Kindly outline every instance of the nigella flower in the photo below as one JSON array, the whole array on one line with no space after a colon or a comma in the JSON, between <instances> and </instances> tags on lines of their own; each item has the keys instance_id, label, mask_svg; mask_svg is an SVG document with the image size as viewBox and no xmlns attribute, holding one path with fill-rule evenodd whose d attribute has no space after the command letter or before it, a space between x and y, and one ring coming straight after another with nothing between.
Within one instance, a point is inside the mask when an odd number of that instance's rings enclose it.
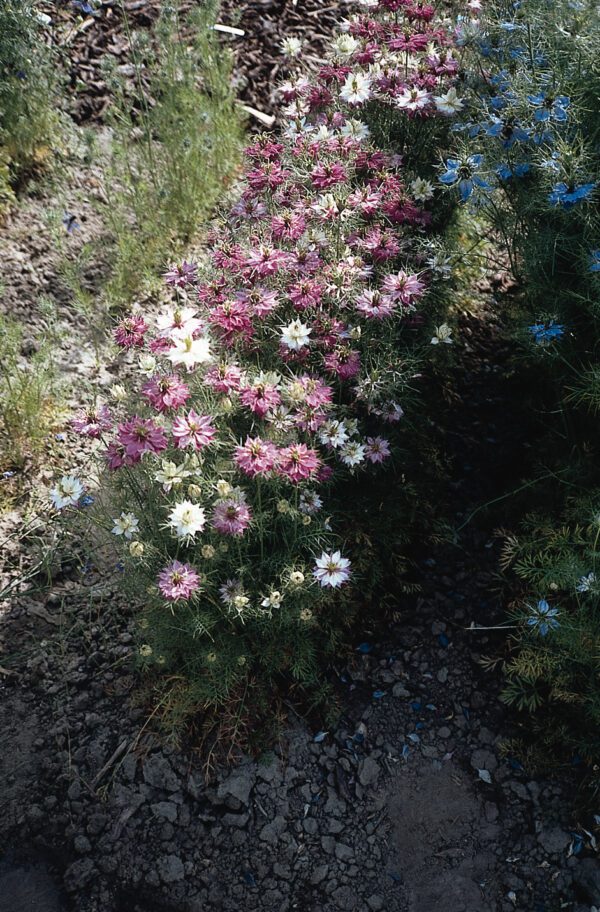
<instances>
[{"instance_id":1,"label":"nigella flower","mask_svg":"<svg viewBox=\"0 0 600 912\"><path fill-rule=\"evenodd\" d=\"M527 96L530 103L535 106L534 119L539 122L546 122L553 120L560 123L565 122L568 118L567 109L570 104L570 99L566 96L559 96L553 97L550 95L546 96L543 92L538 94Z\"/></svg>"},{"instance_id":2,"label":"nigella flower","mask_svg":"<svg viewBox=\"0 0 600 912\"><path fill-rule=\"evenodd\" d=\"M169 601L188 600L199 587L200 583L200 578L197 572L191 565L175 560L160 572L158 579L158 587L163 597Z\"/></svg>"},{"instance_id":3,"label":"nigella flower","mask_svg":"<svg viewBox=\"0 0 600 912\"><path fill-rule=\"evenodd\" d=\"M477 173L483 162L483 155L478 154L462 159L447 159L446 164L446 172L440 176L440 181L449 187L457 183L461 198L464 202L469 199L476 189L490 190L492 186L489 182Z\"/></svg>"},{"instance_id":4,"label":"nigella flower","mask_svg":"<svg viewBox=\"0 0 600 912\"><path fill-rule=\"evenodd\" d=\"M214 529L221 534L230 535L241 536L250 524L251 518L251 513L249 508L242 496L237 495L217 502L214 509L212 517L212 524Z\"/></svg>"},{"instance_id":5,"label":"nigella flower","mask_svg":"<svg viewBox=\"0 0 600 912\"><path fill-rule=\"evenodd\" d=\"M580 578L576 586L576 591L583 593L591 591L595 587L596 581L596 575L592 572Z\"/></svg>"},{"instance_id":6,"label":"nigella flower","mask_svg":"<svg viewBox=\"0 0 600 912\"><path fill-rule=\"evenodd\" d=\"M515 143L519 141L523 142L528 140L530 135L528 131L516 123L512 118L504 119L496 116L492 116L489 122L483 127L486 135L501 139L504 148L511 148Z\"/></svg>"},{"instance_id":7,"label":"nigella flower","mask_svg":"<svg viewBox=\"0 0 600 912\"><path fill-rule=\"evenodd\" d=\"M557 183L548 197L550 202L554 205L560 205L565 209L570 209L580 201L589 197L595 188L597 182L591 182L577 185L572 180L569 184L562 182Z\"/></svg>"},{"instance_id":8,"label":"nigella flower","mask_svg":"<svg viewBox=\"0 0 600 912\"><path fill-rule=\"evenodd\" d=\"M75 231L80 229L80 226L76 219L75 215L65 212L62 219L62 223L69 234Z\"/></svg>"},{"instance_id":9,"label":"nigella flower","mask_svg":"<svg viewBox=\"0 0 600 912\"><path fill-rule=\"evenodd\" d=\"M600 272L600 249L591 251L590 256L590 260L589 271L595 273Z\"/></svg>"},{"instance_id":10,"label":"nigella flower","mask_svg":"<svg viewBox=\"0 0 600 912\"><path fill-rule=\"evenodd\" d=\"M533 335L535 343L539 345L546 345L556 338L558 338L564 334L564 325L558 324L552 320L547 323L541 323L532 325L528 327L528 331Z\"/></svg>"},{"instance_id":11,"label":"nigella flower","mask_svg":"<svg viewBox=\"0 0 600 912\"><path fill-rule=\"evenodd\" d=\"M496 173L501 180L508 180L512 178L517 178L525 176L531 169L531 165L528 163L522 163L511 166L506 163L502 163L495 168Z\"/></svg>"},{"instance_id":12,"label":"nigella flower","mask_svg":"<svg viewBox=\"0 0 600 912\"><path fill-rule=\"evenodd\" d=\"M337 588L347 581L351 577L350 566L350 561L342 557L340 551L336 551L331 553L323 552L321 556L316 559L313 575L322 588Z\"/></svg>"},{"instance_id":13,"label":"nigella flower","mask_svg":"<svg viewBox=\"0 0 600 912\"><path fill-rule=\"evenodd\" d=\"M63 476L56 486L50 492L52 502L56 509L60 510L68 506L75 506L84 492L84 488L80 480L73 476Z\"/></svg>"},{"instance_id":14,"label":"nigella flower","mask_svg":"<svg viewBox=\"0 0 600 912\"><path fill-rule=\"evenodd\" d=\"M559 609L551 607L545 599L538 600L537 606L527 606L532 613L527 619L527 625L537 630L541 636L546 636L550 630L554 630L559 628L560 624L557 619L560 615Z\"/></svg>"},{"instance_id":15,"label":"nigella flower","mask_svg":"<svg viewBox=\"0 0 600 912\"><path fill-rule=\"evenodd\" d=\"M187 285L196 281L197 277L197 265L193 263L184 260L181 264L174 264L170 265L167 271L163 274L166 284L170 285L174 287L183 288Z\"/></svg>"}]
</instances>

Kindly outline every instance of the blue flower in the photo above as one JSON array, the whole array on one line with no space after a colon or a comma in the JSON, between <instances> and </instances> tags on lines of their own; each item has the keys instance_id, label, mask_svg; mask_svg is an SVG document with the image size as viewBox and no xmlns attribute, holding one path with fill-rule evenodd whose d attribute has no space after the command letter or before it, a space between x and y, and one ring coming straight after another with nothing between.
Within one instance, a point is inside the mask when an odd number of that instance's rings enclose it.
<instances>
[{"instance_id":1,"label":"blue flower","mask_svg":"<svg viewBox=\"0 0 600 912\"><path fill-rule=\"evenodd\" d=\"M528 327L528 331L534 336L535 343L539 345L546 345L554 339L564 335L564 325L557 324L552 320L547 323L541 323L532 325Z\"/></svg>"},{"instance_id":2,"label":"blue flower","mask_svg":"<svg viewBox=\"0 0 600 912\"><path fill-rule=\"evenodd\" d=\"M570 99L566 96L547 96L542 93L528 96L528 101L536 107L534 115L534 119L539 122L547 122L551 120L561 123L566 122L568 118L567 109L570 104Z\"/></svg>"},{"instance_id":3,"label":"blue flower","mask_svg":"<svg viewBox=\"0 0 600 912\"><path fill-rule=\"evenodd\" d=\"M590 260L589 271L595 273L600 271L600 249L598 249L590 252Z\"/></svg>"},{"instance_id":4,"label":"blue flower","mask_svg":"<svg viewBox=\"0 0 600 912\"><path fill-rule=\"evenodd\" d=\"M565 209L570 209L578 202L589 197L595 188L596 182L589 182L585 184L576 185L572 182L568 184L564 182L559 182L554 187L552 191L549 195L549 201L555 205L560 205Z\"/></svg>"},{"instance_id":5,"label":"blue flower","mask_svg":"<svg viewBox=\"0 0 600 912\"><path fill-rule=\"evenodd\" d=\"M514 177L524 177L531 169L531 165L528 163L524 163L516 164L512 166L507 163L502 163L496 167L496 173L501 180L508 180Z\"/></svg>"},{"instance_id":6,"label":"blue flower","mask_svg":"<svg viewBox=\"0 0 600 912\"><path fill-rule=\"evenodd\" d=\"M82 507L88 507L94 503L94 497L86 493L79 501L79 505Z\"/></svg>"},{"instance_id":7,"label":"blue flower","mask_svg":"<svg viewBox=\"0 0 600 912\"><path fill-rule=\"evenodd\" d=\"M496 116L492 116L489 122L484 128L487 135L495 137L501 138L503 147L507 149L511 148L516 141L526 141L530 138L527 130L510 120L504 120Z\"/></svg>"},{"instance_id":8,"label":"blue flower","mask_svg":"<svg viewBox=\"0 0 600 912\"><path fill-rule=\"evenodd\" d=\"M72 214L65 212L62 219L62 223L66 229L67 233L72 233L80 228L79 224L76 220L76 217Z\"/></svg>"},{"instance_id":9,"label":"blue flower","mask_svg":"<svg viewBox=\"0 0 600 912\"><path fill-rule=\"evenodd\" d=\"M476 188L487 190L491 189L492 184L476 173L483 162L483 155L477 153L463 160L457 159L448 159L445 166L447 170L440 178L440 182L448 186L458 183L461 198L464 202L471 197Z\"/></svg>"},{"instance_id":10,"label":"blue flower","mask_svg":"<svg viewBox=\"0 0 600 912\"><path fill-rule=\"evenodd\" d=\"M541 636L546 636L550 630L555 630L561 625L557 619L560 614L559 610L551 607L545 599L542 599L538 602L536 607L528 606L532 613L527 619L527 625L537 630Z\"/></svg>"}]
</instances>

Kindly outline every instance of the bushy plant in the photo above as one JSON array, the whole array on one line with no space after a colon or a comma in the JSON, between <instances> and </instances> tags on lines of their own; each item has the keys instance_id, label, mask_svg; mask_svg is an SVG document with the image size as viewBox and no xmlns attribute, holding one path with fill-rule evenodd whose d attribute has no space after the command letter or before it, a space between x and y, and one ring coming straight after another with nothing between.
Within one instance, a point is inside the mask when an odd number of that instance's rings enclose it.
<instances>
[{"instance_id":1,"label":"bushy plant","mask_svg":"<svg viewBox=\"0 0 600 912\"><path fill-rule=\"evenodd\" d=\"M51 329L51 313L47 310L49 321L48 332L27 339L20 321L0 316L0 462L3 471L12 474L23 467L26 459L39 453L46 437L57 419L58 388L53 350L55 341Z\"/></svg>"},{"instance_id":2,"label":"bushy plant","mask_svg":"<svg viewBox=\"0 0 600 912\"><path fill-rule=\"evenodd\" d=\"M113 275L107 290L110 299L122 304L147 280L155 277L160 266L196 234L232 177L238 162L241 139L241 123L231 84L231 58L212 31L215 4L206 4L182 20L176 4L163 4L154 33L130 32L125 6L122 11L131 53L130 65L135 75L133 93L117 70L107 70L107 79L115 99L112 115L112 160L105 187L109 225L115 240Z\"/></svg>"},{"instance_id":3,"label":"bushy plant","mask_svg":"<svg viewBox=\"0 0 600 912\"><path fill-rule=\"evenodd\" d=\"M595 414L598 407L597 347L600 337L598 301L600 265L600 218L597 197L599 183L600 75L597 58L600 24L596 4L526 0L514 3L490 2L481 17L462 21L459 43L472 47L478 75L472 77L470 102L459 130L464 145L461 154L447 161L440 180L479 213L502 243L522 287L521 306L516 310L515 343L523 385L529 399L537 458L534 477L530 497L545 517L527 521L513 543L516 574L531 585L526 624L518 627L508 673L507 700L522 708L540 711L538 726L549 740L597 760L598 697L596 663L598 636L595 573L597 538L591 492L598 488L599 439Z\"/></svg>"},{"instance_id":4,"label":"bushy plant","mask_svg":"<svg viewBox=\"0 0 600 912\"><path fill-rule=\"evenodd\" d=\"M565 515L559 517L534 515L527 518L520 533L507 539L504 549L504 562L526 586L526 594L513 614L518 627L513 637L515 650L510 653L506 668L508 680L503 696L506 702L522 710L535 711L534 729L538 743L538 759L550 751L554 761L574 762L578 757L594 768L600 760L600 680L598 674L598 653L600 646L600 588L598 570L600 531L600 495L594 490L586 498L568 503Z\"/></svg>"},{"instance_id":5,"label":"bushy plant","mask_svg":"<svg viewBox=\"0 0 600 912\"><path fill-rule=\"evenodd\" d=\"M46 160L58 130L55 59L44 34L44 20L32 0L5 0L0 7L0 162L7 160L11 183L20 181L28 172ZM0 194L7 195L8 191L0 184Z\"/></svg>"},{"instance_id":6,"label":"bushy plant","mask_svg":"<svg viewBox=\"0 0 600 912\"><path fill-rule=\"evenodd\" d=\"M335 649L361 608L360 546L350 554L347 544L361 518L362 504L339 501L347 483L365 487L369 474L389 471L388 492L401 482L402 461L390 470L403 423L423 365L451 343L451 329L439 319L447 269L440 239L432 234L438 200L433 185L399 154L373 146L368 123L403 120L406 137L427 119L444 119L456 72L446 32L434 22L428 6L384 0L353 19L333 45L332 56L312 81L296 70L284 87L286 125L281 136L260 135L246 150L246 169L230 215L211 231L206 262L174 265L165 274L173 305L156 319L137 309L116 326L115 343L140 361L141 389L115 387L112 406L99 402L76 417L73 430L99 441L104 468L95 486L91 511L78 509L124 545L119 558L140 602L140 661L160 672L190 708L216 707L251 691L272 695L283 679L315 688L322 678L324 657ZM65 477L52 492L56 508L86 506L91 498L78 478ZM301 51L295 42L285 42L291 61ZM409 34L418 36L409 55L402 44Z\"/></svg>"}]
</instances>

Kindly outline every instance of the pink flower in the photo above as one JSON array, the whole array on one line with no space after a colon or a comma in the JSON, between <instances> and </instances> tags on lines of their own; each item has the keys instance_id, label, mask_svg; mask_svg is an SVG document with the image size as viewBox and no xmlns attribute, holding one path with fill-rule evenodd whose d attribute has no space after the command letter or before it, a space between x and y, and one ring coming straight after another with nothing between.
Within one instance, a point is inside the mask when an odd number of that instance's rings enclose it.
<instances>
[{"instance_id":1,"label":"pink flower","mask_svg":"<svg viewBox=\"0 0 600 912\"><path fill-rule=\"evenodd\" d=\"M265 474L273 469L277 463L278 455L277 449L273 443L257 438L247 437L244 444L236 446L233 457L235 463L243 472L251 477L261 474Z\"/></svg>"},{"instance_id":2,"label":"pink flower","mask_svg":"<svg viewBox=\"0 0 600 912\"><path fill-rule=\"evenodd\" d=\"M114 471L125 466L132 466L139 460L139 456L135 458L127 455L125 451L125 447L120 443L112 440L109 444L104 454L109 470Z\"/></svg>"},{"instance_id":3,"label":"pink flower","mask_svg":"<svg viewBox=\"0 0 600 912\"><path fill-rule=\"evenodd\" d=\"M239 391L242 379L242 372L238 366L221 363L221 364L208 370L204 377L204 382L217 393L229 395L229 393Z\"/></svg>"},{"instance_id":4,"label":"pink flower","mask_svg":"<svg viewBox=\"0 0 600 912\"><path fill-rule=\"evenodd\" d=\"M169 285L180 288L184 288L185 286L194 282L197 276L197 268L196 264L188 262L184 260L181 264L172 264L163 275L165 282Z\"/></svg>"},{"instance_id":5,"label":"pink flower","mask_svg":"<svg viewBox=\"0 0 600 912\"><path fill-rule=\"evenodd\" d=\"M243 300L238 299L234 300L227 300L213 308L209 312L209 319L212 325L218 332L224 344L228 347L233 346L237 340L249 340L253 334L253 325L248 306Z\"/></svg>"},{"instance_id":6,"label":"pink flower","mask_svg":"<svg viewBox=\"0 0 600 912\"><path fill-rule=\"evenodd\" d=\"M302 386L304 393L304 400L307 405L312 408L318 408L326 406L332 402L333 395L333 391L331 387L323 383L320 379L311 377L308 375L303 375L295 381Z\"/></svg>"},{"instance_id":7,"label":"pink flower","mask_svg":"<svg viewBox=\"0 0 600 912\"><path fill-rule=\"evenodd\" d=\"M313 280L305 279L290 287L288 291L288 295L293 304L295 309L301 311L311 307L316 307L321 301L323 291L323 287L317 282Z\"/></svg>"},{"instance_id":8,"label":"pink flower","mask_svg":"<svg viewBox=\"0 0 600 912\"><path fill-rule=\"evenodd\" d=\"M360 353L345 347L339 347L332 352L325 354L325 368L342 379L350 379L360 372Z\"/></svg>"},{"instance_id":9,"label":"pink flower","mask_svg":"<svg viewBox=\"0 0 600 912\"><path fill-rule=\"evenodd\" d=\"M356 299L356 309L370 319L382 319L392 314L394 310L394 303L390 296L382 295L380 291L367 289Z\"/></svg>"},{"instance_id":10,"label":"pink flower","mask_svg":"<svg viewBox=\"0 0 600 912\"><path fill-rule=\"evenodd\" d=\"M281 401L281 397L275 386L264 382L255 382L252 386L248 386L241 390L240 397L241 403L260 417L264 417L269 411L277 407Z\"/></svg>"},{"instance_id":11,"label":"pink flower","mask_svg":"<svg viewBox=\"0 0 600 912\"><path fill-rule=\"evenodd\" d=\"M297 241L306 230L306 223L304 217L299 213L288 211L280 215L274 216L271 222L271 229L273 237L279 240Z\"/></svg>"},{"instance_id":12,"label":"pink flower","mask_svg":"<svg viewBox=\"0 0 600 912\"><path fill-rule=\"evenodd\" d=\"M371 463L376 464L384 462L391 454L389 444L387 440L379 436L375 437L367 437L366 442L365 453L366 457Z\"/></svg>"},{"instance_id":13,"label":"pink flower","mask_svg":"<svg viewBox=\"0 0 600 912\"><path fill-rule=\"evenodd\" d=\"M130 316L121 320L114 331L114 337L117 345L127 349L143 347L144 342L144 335L149 327L141 316Z\"/></svg>"},{"instance_id":14,"label":"pink flower","mask_svg":"<svg viewBox=\"0 0 600 912\"><path fill-rule=\"evenodd\" d=\"M217 432L211 423L211 416L200 416L192 408L186 416L177 417L173 422L172 431L176 445L179 449L183 449L191 445L195 450L199 450L211 443Z\"/></svg>"},{"instance_id":15,"label":"pink flower","mask_svg":"<svg viewBox=\"0 0 600 912\"><path fill-rule=\"evenodd\" d=\"M278 473L286 478L294 484L297 484L310 478L316 473L320 465L320 459L317 453L314 449L308 448L305 444L299 443L290 446L281 450L279 454L279 460L277 468Z\"/></svg>"},{"instance_id":16,"label":"pink flower","mask_svg":"<svg viewBox=\"0 0 600 912\"><path fill-rule=\"evenodd\" d=\"M219 501L214 508L212 519L212 524L216 531L222 534L231 535L242 535L251 522L251 512L244 500L232 497Z\"/></svg>"},{"instance_id":17,"label":"pink flower","mask_svg":"<svg viewBox=\"0 0 600 912\"><path fill-rule=\"evenodd\" d=\"M338 183L344 182L347 178L347 174L343 166L338 163L329 163L325 164L320 164L315 167L311 173L311 179L314 187L321 190L327 189Z\"/></svg>"},{"instance_id":18,"label":"pink flower","mask_svg":"<svg viewBox=\"0 0 600 912\"><path fill-rule=\"evenodd\" d=\"M90 438L99 438L103 432L111 429L112 425L112 419L109 409L104 405L98 408L94 408L79 411L71 421L71 426L74 431Z\"/></svg>"},{"instance_id":19,"label":"pink flower","mask_svg":"<svg viewBox=\"0 0 600 912\"><path fill-rule=\"evenodd\" d=\"M408 275L404 270L400 270L397 274L386 275L383 280L383 287L388 295L394 300L399 301L406 305L411 305L414 299L421 297L426 288L425 284L419 279L418 275Z\"/></svg>"},{"instance_id":20,"label":"pink flower","mask_svg":"<svg viewBox=\"0 0 600 912\"><path fill-rule=\"evenodd\" d=\"M163 596L169 601L188 600L200 586L200 578L198 573L191 565L175 560L160 572L158 579L158 587Z\"/></svg>"},{"instance_id":21,"label":"pink flower","mask_svg":"<svg viewBox=\"0 0 600 912\"><path fill-rule=\"evenodd\" d=\"M262 317L272 312L279 304L278 292L268 290L262 287L257 286L249 290L241 290L236 292L236 299L243 303L251 314L255 316Z\"/></svg>"},{"instance_id":22,"label":"pink flower","mask_svg":"<svg viewBox=\"0 0 600 912\"><path fill-rule=\"evenodd\" d=\"M190 395L187 385L175 374L161 376L157 374L144 384L141 393L155 409L162 413L172 409L176 409L185 404Z\"/></svg>"},{"instance_id":23,"label":"pink flower","mask_svg":"<svg viewBox=\"0 0 600 912\"><path fill-rule=\"evenodd\" d=\"M167 441L164 429L156 424L150 419L145 419L136 416L119 425L117 434L118 442L125 448L125 455L137 461L144 453L159 453L167 447Z\"/></svg>"}]
</instances>

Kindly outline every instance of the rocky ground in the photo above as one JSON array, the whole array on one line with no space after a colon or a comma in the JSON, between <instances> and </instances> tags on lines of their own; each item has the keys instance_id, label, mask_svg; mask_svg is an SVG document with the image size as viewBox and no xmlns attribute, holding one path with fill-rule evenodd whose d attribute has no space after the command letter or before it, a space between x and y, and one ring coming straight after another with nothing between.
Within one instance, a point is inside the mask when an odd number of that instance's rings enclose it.
<instances>
[{"instance_id":1,"label":"rocky ground","mask_svg":"<svg viewBox=\"0 0 600 912\"><path fill-rule=\"evenodd\" d=\"M502 656L505 636L492 629L505 619L506 597L498 583L498 541L492 536L497 516L482 511L467 525L455 543L421 544L414 556L419 596L400 598L384 629L357 635L355 657L334 675L341 707L340 721L326 732L291 710L278 740L260 755L206 774L204 759L193 747L168 745L139 693L133 669L133 617L120 596L119 578L55 562L50 587L40 577L15 590L0 618L0 911L5 912L199 912L203 910L406 912L589 912L600 905L600 872L589 840L590 818L575 816L576 773L566 770L547 780L535 776L505 747L517 724L501 703L499 667L483 660ZM517 476L524 445L512 405L515 401L494 296L507 293L497 281L466 305L457 339L461 354L442 430L452 471L442 512L454 528ZM82 388L97 372L85 321L73 308L47 218L49 210L75 212L81 229L67 243L78 245L101 235L95 170L82 159L67 184L24 201L0 240L6 273L2 307L33 328L45 328L38 305L41 295L51 295L57 304L62 338L61 367ZM240 6L241 24L249 30L246 102L271 111L276 45L298 17L324 41L331 10L325 2L288 1ZM19 502L3 518L3 557L12 569L33 563L34 536L23 545L14 535L25 518ZM74 36L93 77L103 46L118 46L120 32L102 31L84 43L91 26ZM102 117L101 89L89 92L82 120ZM150 17L157 4L125 3L133 16ZM52 442L54 464L64 461L61 439ZM86 280L94 288L96 263Z\"/></svg>"}]
</instances>

